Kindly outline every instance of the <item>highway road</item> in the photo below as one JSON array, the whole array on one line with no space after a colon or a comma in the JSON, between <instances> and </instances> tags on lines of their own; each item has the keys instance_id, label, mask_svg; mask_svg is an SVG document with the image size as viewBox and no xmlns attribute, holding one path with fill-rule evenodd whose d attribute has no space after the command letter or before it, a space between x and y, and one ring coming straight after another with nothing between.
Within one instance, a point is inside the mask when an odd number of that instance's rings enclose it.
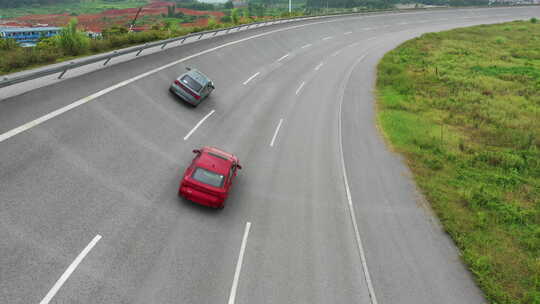
<instances>
[{"instance_id":1,"label":"highway road","mask_svg":"<svg viewBox=\"0 0 540 304\"><path fill-rule=\"evenodd\" d=\"M376 64L383 54L405 41L423 33L473 25L539 17L539 7L447 10L320 19L250 30L176 47L0 100L0 303L320 303L403 304L484 303L484 298L461 261L457 250L419 194L402 159L387 148L375 125L373 92ZM224 210L205 209L177 197L177 186L184 169L192 157L191 149L210 144L237 154L243 166ZM196 109L185 105L168 92L169 83L188 66L196 67L212 77L218 89Z\"/></svg>"}]
</instances>

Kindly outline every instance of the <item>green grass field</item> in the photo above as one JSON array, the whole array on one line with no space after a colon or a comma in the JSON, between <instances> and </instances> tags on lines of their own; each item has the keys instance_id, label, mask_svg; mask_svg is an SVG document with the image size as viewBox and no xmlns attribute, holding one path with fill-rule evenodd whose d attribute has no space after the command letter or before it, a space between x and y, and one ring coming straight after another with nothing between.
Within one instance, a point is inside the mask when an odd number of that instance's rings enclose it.
<instances>
[{"instance_id":1,"label":"green grass field","mask_svg":"<svg viewBox=\"0 0 540 304\"><path fill-rule=\"evenodd\" d=\"M385 55L378 67L377 91L378 95L378 122L392 147L405 156L417 183L435 210L445 228L460 249L463 258L491 303L540 303L540 24L532 18L530 22L521 21L494 25L484 25L425 35L407 42Z\"/></svg>"},{"instance_id":2,"label":"green grass field","mask_svg":"<svg viewBox=\"0 0 540 304\"><path fill-rule=\"evenodd\" d=\"M76 15L85 14L91 14L100 13L106 10L113 9L120 9L140 7L149 3L147 0L120 0L116 1L96 0L91 1L81 1L77 3L69 4L46 5L48 6L38 5L16 8L1 9L0 14L0 18L13 18L27 15L40 14L60 14L67 13Z\"/></svg>"}]
</instances>

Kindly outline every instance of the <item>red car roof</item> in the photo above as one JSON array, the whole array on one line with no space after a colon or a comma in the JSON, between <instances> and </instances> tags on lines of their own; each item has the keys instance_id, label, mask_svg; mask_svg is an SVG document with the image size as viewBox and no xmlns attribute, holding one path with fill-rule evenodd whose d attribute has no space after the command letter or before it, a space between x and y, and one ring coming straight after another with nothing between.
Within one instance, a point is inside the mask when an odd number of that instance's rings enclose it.
<instances>
[{"instance_id":1,"label":"red car roof","mask_svg":"<svg viewBox=\"0 0 540 304\"><path fill-rule=\"evenodd\" d=\"M212 147L204 147L201 151L201 156L197 160L195 164L198 167L204 168L217 173L227 176L232 165L233 161L237 161L236 157L233 155Z\"/></svg>"}]
</instances>

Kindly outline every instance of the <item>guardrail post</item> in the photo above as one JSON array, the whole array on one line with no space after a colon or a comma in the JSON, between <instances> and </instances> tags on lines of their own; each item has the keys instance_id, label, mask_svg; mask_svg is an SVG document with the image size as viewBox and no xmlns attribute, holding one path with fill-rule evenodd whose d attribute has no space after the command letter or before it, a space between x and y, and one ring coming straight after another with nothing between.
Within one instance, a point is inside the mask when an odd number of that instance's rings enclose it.
<instances>
[{"instance_id":1,"label":"guardrail post","mask_svg":"<svg viewBox=\"0 0 540 304\"><path fill-rule=\"evenodd\" d=\"M66 67L62 72L57 79L61 79L67 71L68 71L69 67ZM75 62L70 62L70 65L73 65L74 63Z\"/></svg>"},{"instance_id":2,"label":"guardrail post","mask_svg":"<svg viewBox=\"0 0 540 304\"><path fill-rule=\"evenodd\" d=\"M136 55L137 56L139 56L144 49L142 49L138 51Z\"/></svg>"},{"instance_id":3,"label":"guardrail post","mask_svg":"<svg viewBox=\"0 0 540 304\"><path fill-rule=\"evenodd\" d=\"M61 79L65 73L66 73L68 69L65 69L58 77L57 79Z\"/></svg>"},{"instance_id":4,"label":"guardrail post","mask_svg":"<svg viewBox=\"0 0 540 304\"><path fill-rule=\"evenodd\" d=\"M214 36L220 31L218 30L217 32L216 30L212 36Z\"/></svg>"},{"instance_id":5,"label":"guardrail post","mask_svg":"<svg viewBox=\"0 0 540 304\"><path fill-rule=\"evenodd\" d=\"M165 47L168 43L164 43L161 47L161 49L164 49Z\"/></svg>"},{"instance_id":6,"label":"guardrail post","mask_svg":"<svg viewBox=\"0 0 540 304\"><path fill-rule=\"evenodd\" d=\"M103 66L107 65L107 64L112 58L113 57L110 57L104 62Z\"/></svg>"},{"instance_id":7,"label":"guardrail post","mask_svg":"<svg viewBox=\"0 0 540 304\"><path fill-rule=\"evenodd\" d=\"M226 32L227 35L231 29L229 28Z\"/></svg>"},{"instance_id":8,"label":"guardrail post","mask_svg":"<svg viewBox=\"0 0 540 304\"><path fill-rule=\"evenodd\" d=\"M197 40L200 40L203 36L205 34L201 34Z\"/></svg>"},{"instance_id":9,"label":"guardrail post","mask_svg":"<svg viewBox=\"0 0 540 304\"><path fill-rule=\"evenodd\" d=\"M184 38L181 40L181 44L185 43L184 42L187 38L188 37Z\"/></svg>"}]
</instances>

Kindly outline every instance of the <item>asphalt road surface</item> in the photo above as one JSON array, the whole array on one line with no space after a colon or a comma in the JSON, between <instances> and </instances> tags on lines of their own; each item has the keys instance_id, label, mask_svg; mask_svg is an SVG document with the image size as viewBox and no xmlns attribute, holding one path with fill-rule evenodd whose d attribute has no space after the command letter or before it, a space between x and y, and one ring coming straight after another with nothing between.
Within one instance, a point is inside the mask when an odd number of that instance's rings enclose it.
<instances>
[{"instance_id":1,"label":"asphalt road surface","mask_svg":"<svg viewBox=\"0 0 540 304\"><path fill-rule=\"evenodd\" d=\"M404 41L424 33L479 24L524 19L540 15L539 7L520 8L470 9L344 17L301 22L251 30L176 47L4 99L0 103L0 303L355 303L406 304L481 303L485 301L469 272L462 265L458 252L416 190L403 161L386 147L375 126L373 90L376 64L383 54ZM205 209L177 197L178 180L192 157L191 149L210 144L237 154L243 165L224 210ZM168 85L187 65L199 68L214 80L217 90L197 108L188 107L168 92Z\"/></svg>"}]
</instances>

